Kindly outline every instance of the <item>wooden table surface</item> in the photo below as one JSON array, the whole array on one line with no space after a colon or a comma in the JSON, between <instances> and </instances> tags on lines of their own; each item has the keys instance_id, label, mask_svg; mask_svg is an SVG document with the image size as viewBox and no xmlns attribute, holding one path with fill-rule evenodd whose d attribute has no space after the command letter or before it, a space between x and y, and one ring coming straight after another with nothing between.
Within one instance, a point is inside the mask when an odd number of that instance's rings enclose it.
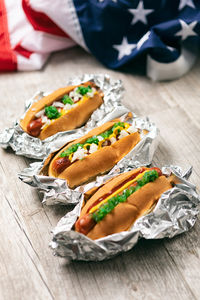
<instances>
[{"instance_id":1,"label":"wooden table surface","mask_svg":"<svg viewBox=\"0 0 200 300\"><path fill-rule=\"evenodd\" d=\"M58 300L65 299L114 299L118 300L141 299L177 299L200 299L200 240L199 236L200 224L198 219L193 229L188 232L172 239L155 240L151 241L141 240L135 248L108 261L100 262L72 262L68 264L66 260L53 256L48 246L52 236L51 231L58 221L67 211L67 207L48 207L42 205L36 190L21 182L17 177L17 173L23 170L31 161L23 157L16 156L11 150L7 151L0 149L1 158L0 163L1 172L0 183L1 206L0 213L0 299L6 300L37 299L54 299ZM0 79L1 104L0 117L0 130L8 127L22 114L25 100L31 96L38 90L51 90L63 86L67 78L77 74L88 73L108 73L114 78L123 80L126 91L124 103L138 115L148 115L157 125L161 130L160 142L153 161L158 165L171 164L177 164L186 169L191 164L194 168L190 181L199 187L200 171L200 65L199 61L186 76L176 81L159 83L150 81L138 71L134 74L108 70L80 48L76 47L70 50L54 54L42 71L21 73L1 74Z\"/></svg>"}]
</instances>

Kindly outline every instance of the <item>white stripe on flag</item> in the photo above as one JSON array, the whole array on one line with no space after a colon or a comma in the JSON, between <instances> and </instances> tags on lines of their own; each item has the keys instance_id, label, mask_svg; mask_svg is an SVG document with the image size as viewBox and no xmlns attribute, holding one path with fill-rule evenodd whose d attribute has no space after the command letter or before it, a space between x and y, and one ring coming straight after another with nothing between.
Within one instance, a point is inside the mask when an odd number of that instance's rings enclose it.
<instances>
[{"instance_id":1,"label":"white stripe on flag","mask_svg":"<svg viewBox=\"0 0 200 300\"><path fill-rule=\"evenodd\" d=\"M47 54L42 54L32 53L29 58L27 58L18 54L17 53L17 57L18 69L21 71L25 71L36 70L41 69L44 64L46 61L49 55Z\"/></svg>"},{"instance_id":2,"label":"white stripe on flag","mask_svg":"<svg viewBox=\"0 0 200 300\"><path fill-rule=\"evenodd\" d=\"M32 31L29 35L25 36L21 43L22 46L27 49L34 52L41 53L46 54L44 53L49 53L53 51L56 51L71 47L75 45L74 41L70 39L50 34L40 31Z\"/></svg>"},{"instance_id":3,"label":"white stripe on flag","mask_svg":"<svg viewBox=\"0 0 200 300\"><path fill-rule=\"evenodd\" d=\"M148 55L147 58L147 76L153 80L156 81L167 80L171 80L176 79L182 76L189 71L194 64L196 59L197 59L197 54L193 53L189 51L185 48L183 47L180 55L177 60L171 63L161 63L155 60Z\"/></svg>"},{"instance_id":4,"label":"white stripe on flag","mask_svg":"<svg viewBox=\"0 0 200 300\"><path fill-rule=\"evenodd\" d=\"M42 12L46 14L50 19L66 33L78 44L84 48L88 51L87 47L86 47L81 28L77 14L72 0L58 0L54 1L48 0L30 0L31 7L36 11Z\"/></svg>"},{"instance_id":5,"label":"white stripe on flag","mask_svg":"<svg viewBox=\"0 0 200 300\"><path fill-rule=\"evenodd\" d=\"M33 28L28 21L23 10L21 3L21 1L11 0L4 0L7 12L8 27L10 38L11 47L13 48L26 36L33 32Z\"/></svg>"},{"instance_id":6,"label":"white stripe on flag","mask_svg":"<svg viewBox=\"0 0 200 300\"><path fill-rule=\"evenodd\" d=\"M50 52L60 50L71 47L75 45L74 41L65 37L62 37L35 30L29 22L22 8L21 1L11 0L5 0L6 9L7 9L8 26L11 45L13 50L18 43L26 50L33 52L29 58L25 57L21 55L17 52L17 69L25 71L26 70L36 70L41 68L46 61L48 57ZM44 12L46 14L47 7L52 6L48 1L43 1L46 3L40 2L40 4L43 4ZM37 10L42 12L42 8ZM45 8L44 4L48 5ZM35 4L35 1L32 2ZM36 1L37 3L40 1Z\"/></svg>"}]
</instances>

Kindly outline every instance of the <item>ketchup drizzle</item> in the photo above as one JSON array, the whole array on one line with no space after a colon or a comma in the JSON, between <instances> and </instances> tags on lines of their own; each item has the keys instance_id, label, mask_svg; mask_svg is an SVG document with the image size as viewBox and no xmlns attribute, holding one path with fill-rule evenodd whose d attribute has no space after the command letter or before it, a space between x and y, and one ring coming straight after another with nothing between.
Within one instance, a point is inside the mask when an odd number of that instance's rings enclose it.
<instances>
[{"instance_id":1,"label":"ketchup drizzle","mask_svg":"<svg viewBox=\"0 0 200 300\"><path fill-rule=\"evenodd\" d=\"M144 172L146 169L147 168L143 167L142 168L128 178L126 179L107 193L105 194L94 202L94 203L90 205L87 211L87 213L89 212L91 208L92 208L101 202L116 191L117 190L127 183L128 182L136 178L139 174Z\"/></svg>"}]
</instances>

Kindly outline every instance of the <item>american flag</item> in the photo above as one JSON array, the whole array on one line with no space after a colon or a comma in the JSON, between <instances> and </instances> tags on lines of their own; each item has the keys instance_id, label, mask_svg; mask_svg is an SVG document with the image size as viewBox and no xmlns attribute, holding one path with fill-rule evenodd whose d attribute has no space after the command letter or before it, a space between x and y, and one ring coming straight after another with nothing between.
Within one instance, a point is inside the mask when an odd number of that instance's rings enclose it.
<instances>
[{"instance_id":1,"label":"american flag","mask_svg":"<svg viewBox=\"0 0 200 300\"><path fill-rule=\"evenodd\" d=\"M0 71L29 70L41 69L51 52L69 48L77 44L81 46L93 55L108 68L117 69L139 59L145 63L147 75L154 80L162 80L178 78L187 72L195 62L199 45L200 29L200 0L194 0L86 0L0 0Z\"/></svg>"}]
</instances>

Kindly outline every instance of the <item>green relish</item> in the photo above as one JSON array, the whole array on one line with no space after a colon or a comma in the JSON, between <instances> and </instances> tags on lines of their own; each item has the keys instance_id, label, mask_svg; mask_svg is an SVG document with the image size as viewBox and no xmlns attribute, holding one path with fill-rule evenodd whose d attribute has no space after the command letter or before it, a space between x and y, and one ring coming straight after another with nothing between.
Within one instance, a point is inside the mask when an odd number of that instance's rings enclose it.
<instances>
[{"instance_id":1,"label":"green relish","mask_svg":"<svg viewBox=\"0 0 200 300\"><path fill-rule=\"evenodd\" d=\"M91 86L83 87L85 86L79 86L78 88L77 86L76 93L83 95L87 94L88 92L92 92L92 90Z\"/></svg>"},{"instance_id":2,"label":"green relish","mask_svg":"<svg viewBox=\"0 0 200 300\"><path fill-rule=\"evenodd\" d=\"M64 95L62 99L63 104L68 104L73 105L74 103L72 99L67 95Z\"/></svg>"},{"instance_id":3,"label":"green relish","mask_svg":"<svg viewBox=\"0 0 200 300\"><path fill-rule=\"evenodd\" d=\"M111 198L104 204L97 209L97 211L92 214L92 218L94 219L97 224L99 222L109 213L120 203L122 203L126 201L128 197L138 190L147 183L155 181L158 177L159 176L157 171L155 170L150 170L143 175L142 179L136 181L137 185L136 186L132 186L124 190L122 194L121 195L117 195Z\"/></svg>"},{"instance_id":4,"label":"green relish","mask_svg":"<svg viewBox=\"0 0 200 300\"><path fill-rule=\"evenodd\" d=\"M78 143L71 146L66 150L64 151L60 154L60 157L64 157L68 156L73 153L76 152L79 147L83 148L85 144L93 144L93 143L97 145L99 144L99 140L96 135L95 135L90 138L89 138L83 143ZM104 139L108 139L110 135L111 135L116 127L121 126L119 127L125 128L125 123L123 122L116 122L112 127L112 128L98 135L99 136L103 137ZM121 130L119 128L118 134Z\"/></svg>"},{"instance_id":5,"label":"green relish","mask_svg":"<svg viewBox=\"0 0 200 300\"><path fill-rule=\"evenodd\" d=\"M56 107L52 106L46 106L45 108L45 112L46 116L50 119L56 119L60 117L61 115L57 109Z\"/></svg>"}]
</instances>

